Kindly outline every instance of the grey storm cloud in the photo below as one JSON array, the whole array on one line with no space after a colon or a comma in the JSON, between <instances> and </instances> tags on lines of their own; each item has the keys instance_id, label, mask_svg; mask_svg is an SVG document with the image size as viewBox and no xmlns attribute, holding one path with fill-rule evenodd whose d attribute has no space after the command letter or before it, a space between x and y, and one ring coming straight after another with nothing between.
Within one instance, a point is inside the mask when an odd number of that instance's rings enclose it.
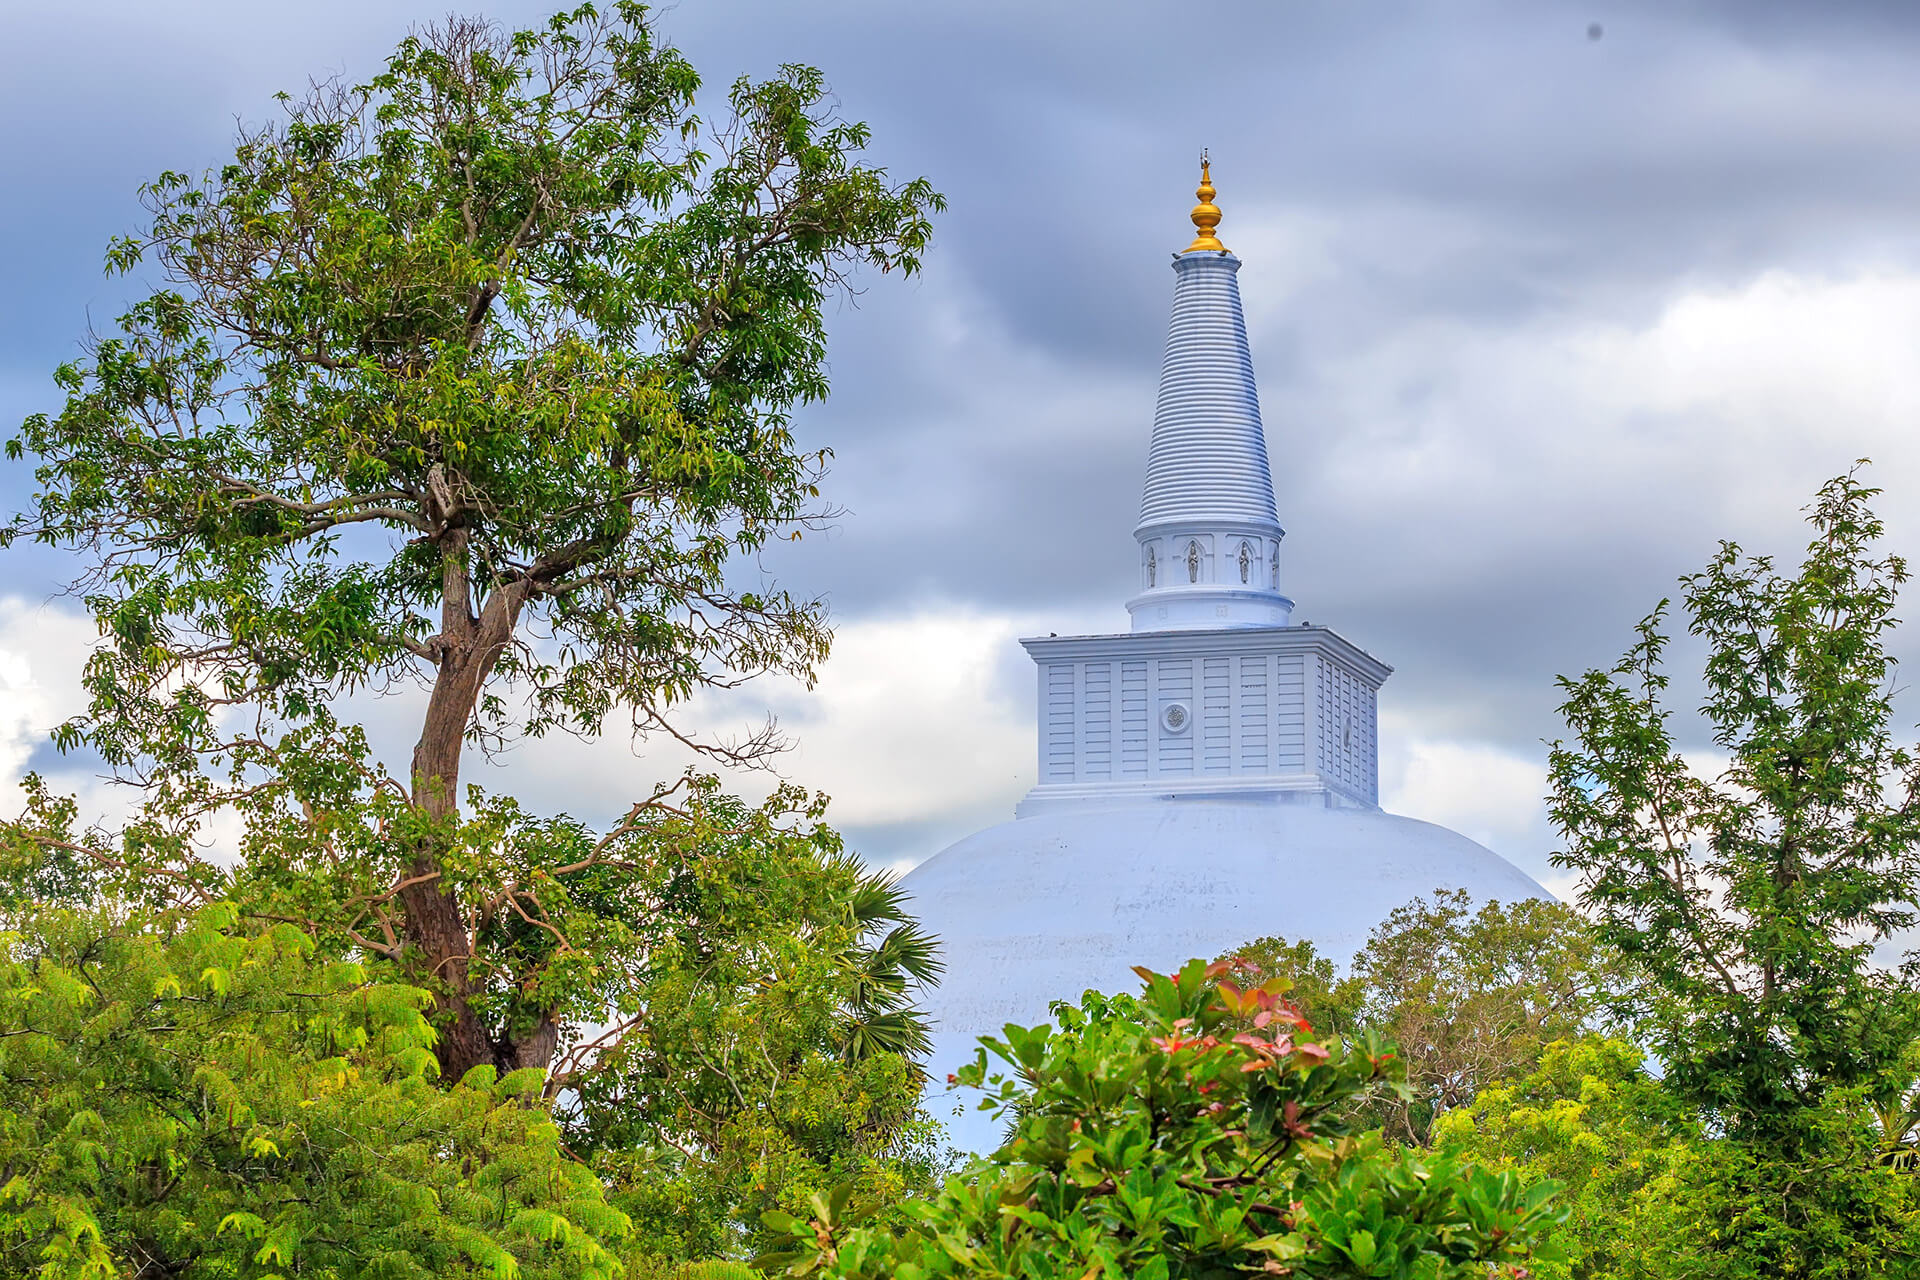
<instances>
[{"instance_id":1,"label":"grey storm cloud","mask_svg":"<svg viewBox=\"0 0 1920 1280\"><path fill-rule=\"evenodd\" d=\"M1200 146L1215 157L1225 240L1247 259L1243 277L1298 613L1340 628L1399 668L1388 699L1412 715L1524 751L1552 732L1553 673L1610 659L1637 616L1751 513L1729 479L1720 435L1691 447L1688 416L1504 401L1501 387L1530 381L1542 345L1652 327L1680 296L1744 289L1770 272L1920 271L1920 7L1902 3L1460 0L1392 7L1316 0L1033 5L684 0L659 16L715 89L795 60L824 68L848 116L873 124L876 157L898 175L925 173L952 199L924 278L872 279L832 315L834 396L802 417L804 440L836 451L827 497L847 510L831 529L754 565L855 620L931 603L1077 618L1104 607L1118 627L1134 571L1130 538L1167 305ZM77 2L0 12L6 189L0 211L7 294L0 320L0 416L51 407L46 372L121 300L97 267L107 237L138 225L134 186L163 169L216 164L235 115L264 115L271 91L319 74L368 74L411 19L384 1L310 6ZM1793 506L1857 453L1840 423L1755 533L1791 547ZM58 557L13 558L11 589L40 596L58 584ZM1617 436L1665 469L1652 477L1585 464ZM1460 443L1477 470L1419 472L1436 438ZM504 24L534 20L544 8L519 1L483 7ZM19 500L29 481L14 467L0 475L0 501Z\"/></svg>"}]
</instances>

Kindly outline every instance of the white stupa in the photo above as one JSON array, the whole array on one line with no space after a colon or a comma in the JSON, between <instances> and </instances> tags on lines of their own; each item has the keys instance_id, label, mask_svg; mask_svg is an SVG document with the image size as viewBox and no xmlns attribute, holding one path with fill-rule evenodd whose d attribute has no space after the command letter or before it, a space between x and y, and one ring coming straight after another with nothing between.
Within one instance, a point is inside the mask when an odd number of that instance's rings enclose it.
<instances>
[{"instance_id":1,"label":"white stupa","mask_svg":"<svg viewBox=\"0 0 1920 1280\"><path fill-rule=\"evenodd\" d=\"M1009 822L966 837L905 877L921 921L945 942L946 979L926 1000L935 1021L934 1080L973 1056L976 1036L1047 1021L1049 1003L1092 989L1134 990L1134 964L1164 969L1268 935L1312 940L1323 955L1344 963L1392 908L1438 888L1463 889L1480 901L1547 897L1533 880L1478 843L1437 825L1384 813L1378 806L1376 694L1391 668L1326 627L1290 624L1293 603L1281 590L1278 555L1282 539L1237 282L1240 263L1213 234L1221 218L1204 160L1193 243L1174 257L1175 295L1137 527L1139 581L1129 634L1024 639L1038 670L1039 779ZM995 1131L972 1115L950 1126L957 1145L985 1150Z\"/></svg>"}]
</instances>

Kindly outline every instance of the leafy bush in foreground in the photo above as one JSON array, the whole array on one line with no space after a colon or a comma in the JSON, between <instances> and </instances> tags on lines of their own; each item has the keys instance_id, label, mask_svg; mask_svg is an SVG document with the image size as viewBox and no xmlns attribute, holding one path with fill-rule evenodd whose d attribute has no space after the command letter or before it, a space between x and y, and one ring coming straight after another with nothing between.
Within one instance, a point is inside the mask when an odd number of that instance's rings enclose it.
<instances>
[{"instance_id":1,"label":"leafy bush in foreground","mask_svg":"<svg viewBox=\"0 0 1920 1280\"><path fill-rule=\"evenodd\" d=\"M28 915L0 939L0 1272L37 1275L46 1280L103 1280L122 1275L253 1277L293 1275L424 1277L488 1272L500 1280L615 1276L621 1269L613 1250L628 1231L627 1217L606 1203L599 1181L561 1150L558 1131L540 1100L541 1072L476 1068L450 1089L437 1085L426 991L367 980L358 965L316 956L310 939L288 925L246 934L228 903L130 924L103 911L50 910Z\"/></svg>"},{"instance_id":2,"label":"leafy bush in foreground","mask_svg":"<svg viewBox=\"0 0 1920 1280\"><path fill-rule=\"evenodd\" d=\"M845 1192L815 1198L812 1221L771 1213L768 1224L789 1234L787 1248L761 1264L783 1274L869 1280L954 1276L1160 1280L1257 1274L1310 1277L1391 1276L1435 1280L1521 1274L1542 1233L1565 1215L1551 1203L1555 1185L1463 1167L1447 1157L1388 1148L1377 1133L1352 1133L1353 1100L1370 1092L1405 1090L1397 1055L1376 1039L1320 1043L1276 983L1244 991L1225 976L1228 966L1192 961L1175 976L1148 973L1139 998L1087 995L1080 1006L1055 1005L1059 1027L1007 1027L1005 1041L990 1040L959 1080L987 1091L984 1105L1016 1119L1013 1135L993 1156L948 1181L938 1197L908 1206L906 1227L880 1224ZM1010 1070L989 1076L988 1050Z\"/></svg>"}]
</instances>

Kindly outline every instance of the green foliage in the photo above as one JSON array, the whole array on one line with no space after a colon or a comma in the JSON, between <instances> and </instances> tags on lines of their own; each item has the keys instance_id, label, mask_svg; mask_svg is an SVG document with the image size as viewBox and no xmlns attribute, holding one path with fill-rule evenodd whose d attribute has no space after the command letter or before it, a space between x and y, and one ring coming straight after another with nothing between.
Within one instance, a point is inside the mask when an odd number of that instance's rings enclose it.
<instances>
[{"instance_id":1,"label":"green foliage","mask_svg":"<svg viewBox=\"0 0 1920 1280\"><path fill-rule=\"evenodd\" d=\"M1787 1161L1759 1146L1708 1134L1671 1093L1644 1071L1638 1051L1620 1041L1586 1039L1550 1045L1535 1073L1485 1090L1473 1107L1445 1115L1435 1128L1437 1148L1482 1166L1563 1182L1570 1216L1554 1237L1567 1256L1538 1265L1540 1280L1746 1280L1768 1277L1872 1277L1908 1274L1920 1261L1920 1206L1911 1177L1878 1158L1878 1133L1869 1112L1854 1106L1832 1106L1810 1116L1797 1157Z\"/></svg>"},{"instance_id":2,"label":"green foliage","mask_svg":"<svg viewBox=\"0 0 1920 1280\"><path fill-rule=\"evenodd\" d=\"M688 1264L675 1273L675 1280L760 1280L761 1273L745 1264L723 1261L706 1261Z\"/></svg>"},{"instance_id":3,"label":"green foliage","mask_svg":"<svg viewBox=\"0 0 1920 1280\"><path fill-rule=\"evenodd\" d=\"M237 1277L301 1274L360 1276L614 1277L628 1224L590 1173L562 1153L558 1130L538 1103L538 1072L501 1076L484 1067L448 1087L437 1086L425 991L369 979L360 965L327 959L304 934L284 924L256 934L240 927L234 907L218 903L194 914L130 922L110 909L32 911L0 943L0 1267L8 1274L91 1280L130 1274Z\"/></svg>"},{"instance_id":4,"label":"green foliage","mask_svg":"<svg viewBox=\"0 0 1920 1280\"><path fill-rule=\"evenodd\" d=\"M1566 1257L1538 1264L1540 1280L1638 1280L1671 1274L1664 1264L1676 1248L1666 1207L1698 1160L1704 1139L1698 1127L1644 1069L1641 1052L1622 1040L1585 1037L1548 1044L1534 1071L1485 1087L1471 1105L1440 1116L1433 1133L1436 1148L1483 1168L1514 1171L1527 1180L1551 1179L1563 1185L1568 1219L1554 1234Z\"/></svg>"},{"instance_id":5,"label":"green foliage","mask_svg":"<svg viewBox=\"0 0 1920 1280\"><path fill-rule=\"evenodd\" d=\"M1873 963L1873 947L1915 920L1920 853L1920 762L1890 735L1893 660L1884 647L1905 562L1875 550L1884 529L1868 504L1876 492L1850 474L1826 483L1808 513L1814 536L1799 570L1788 574L1726 542L1705 570L1683 580L1689 632L1705 644L1703 715L1727 764L1709 780L1684 757L1665 706L1665 602L1638 626L1638 639L1615 668L1561 681L1573 743L1553 745L1550 812L1567 845L1555 862L1580 873L1582 900L1602 941L1626 953L1649 979L1624 1004L1662 1064L1663 1086L1727 1141L1706 1144L1674 1194L1692 1274L1875 1275L1901 1233L1906 1190L1878 1161L1884 1147L1897 1144L1920 1007L1908 985ZM1892 1133L1875 1124L1874 1109L1885 1110Z\"/></svg>"},{"instance_id":6,"label":"green foliage","mask_svg":"<svg viewBox=\"0 0 1920 1280\"><path fill-rule=\"evenodd\" d=\"M589 957L605 980L624 971L602 1011L582 1010L580 1019L603 1029L568 1045L548 1092L562 1104L569 1145L610 1179L616 1201L637 1220L650 1252L673 1258L715 1257L746 1247L743 1231L767 1208L804 1202L810 1191L844 1178L887 1200L932 1183L933 1124L919 1105L921 1073L898 1053L856 1047L847 1026L866 1000L876 952L900 929L900 900L891 883L844 855L834 834L822 826L803 837L762 821L735 801L715 797L656 830L640 848L674 854L648 884L647 907L630 932L596 944Z\"/></svg>"},{"instance_id":7,"label":"green foliage","mask_svg":"<svg viewBox=\"0 0 1920 1280\"><path fill-rule=\"evenodd\" d=\"M1243 989L1224 975L1227 966L1193 961L1177 975L1148 974L1141 998L1090 996L1081 1007L1055 1005L1059 1027L1009 1027L962 1072L963 1083L984 1088L984 1105L1018 1117L1014 1135L990 1159L949 1180L936 1198L907 1205L907 1222L870 1223L848 1187L815 1197L806 1217L771 1212L767 1225L790 1234L787 1249L760 1259L766 1268L795 1276L923 1278L933 1276L1172 1278L1271 1272L1304 1276L1484 1277L1519 1272L1542 1232L1561 1215L1549 1204L1553 1187L1384 1146L1377 1134L1355 1135L1349 1102L1364 1091L1397 1083L1398 1057L1372 1037L1323 1044L1307 1039L1304 1021L1273 987ZM989 1075L987 1050L1008 1064L1005 1075Z\"/></svg>"},{"instance_id":8,"label":"green foliage","mask_svg":"<svg viewBox=\"0 0 1920 1280\"><path fill-rule=\"evenodd\" d=\"M1546 1043L1581 1032L1625 986L1625 965L1599 944L1578 913L1556 902L1531 899L1512 904L1486 903L1476 910L1465 891L1438 890L1397 908L1376 927L1343 976L1308 943L1262 938L1223 957L1242 975L1257 981L1278 977L1292 984L1290 995L1314 1025L1348 1036L1366 1028L1395 1045L1406 1069L1406 1090L1371 1095L1363 1101L1368 1115L1394 1139L1425 1145L1436 1117L1471 1102L1484 1085L1530 1070Z\"/></svg>"},{"instance_id":9,"label":"green foliage","mask_svg":"<svg viewBox=\"0 0 1920 1280\"><path fill-rule=\"evenodd\" d=\"M610 1198L636 1222L636 1239L650 1256L661 1259L748 1254L771 1241L759 1218L772 1210L800 1211L814 1194L843 1184L855 1188L864 1202L886 1207L936 1188L943 1169L937 1126L915 1106L919 1091L903 1078L910 1068L892 1056L848 1068L815 1056L785 1069L774 1079L759 1082L763 1094L752 1107L733 1101L720 1115L692 1117L699 1128L665 1135L650 1145L603 1149L593 1164L610 1182ZM680 1142L685 1150L671 1148L666 1138Z\"/></svg>"},{"instance_id":10,"label":"green foliage","mask_svg":"<svg viewBox=\"0 0 1920 1280\"><path fill-rule=\"evenodd\" d=\"M1685 1148L1671 1176L1654 1187L1647 1234L1669 1246L1647 1263L1651 1275L1679 1280L1770 1280L1775 1277L1851 1280L1911 1275L1920 1269L1920 1205L1913 1179L1878 1160L1877 1132L1860 1110L1838 1096L1833 1103L1800 1116L1793 1155L1753 1142L1720 1140Z\"/></svg>"},{"instance_id":11,"label":"green foliage","mask_svg":"<svg viewBox=\"0 0 1920 1280\"><path fill-rule=\"evenodd\" d=\"M1881 1160L1909 1175L1920 1171L1920 1039L1908 1045L1898 1067L1877 1084L1861 1091L1859 1095L1863 1111L1878 1131Z\"/></svg>"}]
</instances>

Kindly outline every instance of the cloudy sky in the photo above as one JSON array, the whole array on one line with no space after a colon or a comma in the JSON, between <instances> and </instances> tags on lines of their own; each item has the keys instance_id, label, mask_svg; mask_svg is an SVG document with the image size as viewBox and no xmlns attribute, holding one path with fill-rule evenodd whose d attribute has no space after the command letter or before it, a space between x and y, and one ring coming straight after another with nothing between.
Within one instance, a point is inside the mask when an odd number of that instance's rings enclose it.
<instances>
[{"instance_id":1,"label":"cloudy sky","mask_svg":"<svg viewBox=\"0 0 1920 1280\"><path fill-rule=\"evenodd\" d=\"M818 64L895 175L927 174L952 201L922 280L880 280L832 315L834 396L804 420L805 440L837 451L828 494L848 515L776 562L788 586L832 598L840 642L816 692L774 687L701 713L717 725L772 708L799 740L782 769L834 795L836 820L871 858L912 863L1009 810L1032 780L1032 677L1018 635L1124 628L1135 512L1167 307L1200 147L1213 153L1225 242L1238 253L1299 619L1332 625L1397 668L1382 697L1386 806L1466 831L1549 883L1542 740L1555 734L1553 676L1612 659L1639 616L1723 537L1791 555L1803 504L1823 479L1870 455L1895 543L1911 551L1920 530L1920 6L1775 0L1426 0L1224 0L1211 4L683 0L659 18L713 86L793 60ZM136 185L162 169L215 165L234 123L315 74L367 75L408 26L442 10L373 0L304 4L227 0L13 0L0 8L0 119L0 428L55 403L47 374L125 300L98 267L107 238L137 225ZM86 767L49 755L45 729L76 706L75 678L92 629L54 595L73 565L50 552L11 552L0 570L0 803L23 768L40 767L107 807ZM615 813L643 780L678 769L665 749L614 742L511 752L484 781L590 818ZM499 0L482 11L506 24L539 18L548 5ZM0 470L0 507L18 503L32 482L20 466ZM368 708L402 746L404 707Z\"/></svg>"}]
</instances>

